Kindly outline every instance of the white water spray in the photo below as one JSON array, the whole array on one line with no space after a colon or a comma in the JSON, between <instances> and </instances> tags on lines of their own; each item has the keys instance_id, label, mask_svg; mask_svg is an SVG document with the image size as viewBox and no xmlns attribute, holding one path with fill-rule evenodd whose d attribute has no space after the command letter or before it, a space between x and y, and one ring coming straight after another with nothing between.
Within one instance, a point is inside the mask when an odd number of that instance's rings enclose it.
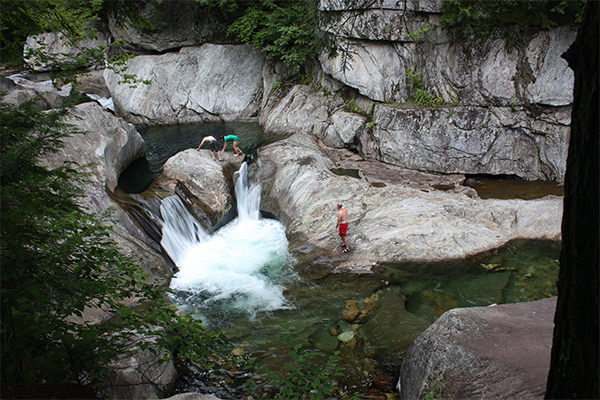
<instances>
[{"instance_id":1,"label":"white water spray","mask_svg":"<svg viewBox=\"0 0 600 400\"><path fill-rule=\"evenodd\" d=\"M205 308L219 306L228 311L244 311L254 315L257 311L287 308L284 292L282 269L288 260L288 243L283 225L278 221L270 219L261 219L259 210L261 189L260 184L249 184L247 166L245 162L237 173L236 192L238 207L238 218L212 235L208 235L189 213L178 197L174 196L165 199L160 207L164 221L162 245L176 264L179 270L171 282L171 287L175 293L175 299L188 311L199 311Z\"/></svg>"}]
</instances>

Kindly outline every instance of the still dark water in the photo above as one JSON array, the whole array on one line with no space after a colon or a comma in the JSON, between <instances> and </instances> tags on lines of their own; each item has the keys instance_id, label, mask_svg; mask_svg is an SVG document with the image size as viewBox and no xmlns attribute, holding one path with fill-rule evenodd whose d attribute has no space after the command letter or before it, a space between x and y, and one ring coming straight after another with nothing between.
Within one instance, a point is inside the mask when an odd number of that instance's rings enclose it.
<instances>
[{"instance_id":1,"label":"still dark water","mask_svg":"<svg viewBox=\"0 0 600 400\"><path fill-rule=\"evenodd\" d=\"M223 399L238 399L248 394L243 384L249 377L236 360L240 358L261 363L278 372L293 364L288 354L289 347L285 339L290 332L294 331L295 341L305 349L317 349L322 356L311 360L312 365L321 365L325 356L339 350L345 372L338 382L345 393L353 393L363 398L374 384L375 376L387 376L395 387L404 353L413 340L447 310L458 307L471 307L529 301L555 296L559 265L560 242L546 241L514 241L499 249L466 260L429 263L386 264L373 274L349 275L333 275L328 273L339 260L339 255L332 255L293 239L289 246L292 260L284 292L289 308L249 314L220 308L217 304L202 311L202 321L213 329L224 331L232 344L231 355L215 360L210 370L190 362L182 369L181 380L172 394L194 392L214 395ZM216 136L233 133L240 137L239 147L252 159L259 147L283 138L263 135L259 124L206 124L149 128L142 131L147 147L147 159L141 160L124 172L119 181L120 188L130 193L139 193L147 188L168 158L183 150L197 147L205 134ZM355 302L365 311L362 318L350 322L341 317L349 302ZM516 192L528 197L528 187L521 181L510 181L499 190L504 193L516 184ZM396 398L395 389L387 389L389 399Z\"/></svg>"},{"instance_id":2,"label":"still dark water","mask_svg":"<svg viewBox=\"0 0 600 400\"><path fill-rule=\"evenodd\" d=\"M147 189L158 174L165 163L169 158L182 151L192 148L197 148L204 136L212 136L216 137L234 134L239 137L238 146L246 155L251 162L256 156L257 148L284 138L286 136L276 135L265 135L258 123L216 123L208 123L184 125L175 125L148 127L137 127L146 144L146 158L135 161L119 176L119 187L126 193L140 193ZM231 144L225 151L232 151ZM208 144L202 147L208 149Z\"/></svg>"}]
</instances>

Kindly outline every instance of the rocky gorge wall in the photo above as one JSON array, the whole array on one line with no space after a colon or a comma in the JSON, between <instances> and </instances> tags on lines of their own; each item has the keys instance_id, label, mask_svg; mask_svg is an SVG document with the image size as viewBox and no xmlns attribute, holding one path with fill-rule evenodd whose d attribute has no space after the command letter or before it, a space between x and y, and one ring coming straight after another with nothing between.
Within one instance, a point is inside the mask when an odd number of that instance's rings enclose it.
<instances>
[{"instance_id":1,"label":"rocky gorge wall","mask_svg":"<svg viewBox=\"0 0 600 400\"><path fill-rule=\"evenodd\" d=\"M308 85L285 86L287 70L283 65L264 60L266 56L249 46L202 44L159 55L139 56L129 62L129 72L153 83L136 87L119 84L119 77L107 69L105 77L118 114L132 123L153 125L222 120L246 120L257 117L266 132L314 134L329 146L353 149L366 158L421 171L445 173L516 175L524 179L564 181L574 74L560 56L575 39L576 28L562 27L530 34L511 46L503 39L484 40L466 52L464 44L453 42L448 34L439 27L440 2L436 0L396 2L381 0L369 9L350 10L332 1L323 1L318 5L331 21L322 28L342 49L335 58L323 55L310 66L312 83ZM445 104L434 108L415 106L410 100L412 86L406 70L418 73L428 93L444 99ZM160 31L152 43L168 43L157 49L165 52L177 40L166 37L177 33ZM137 36L130 31L125 36L130 46L147 47L148 37L138 43L132 43Z\"/></svg>"},{"instance_id":2,"label":"rocky gorge wall","mask_svg":"<svg viewBox=\"0 0 600 400\"><path fill-rule=\"evenodd\" d=\"M153 125L209 121L258 120L266 132L295 134L289 139L264 149L261 154L268 197L291 234L305 235L313 244L340 251L331 227L335 212L331 206L341 198L349 209L353 254L339 268L344 271L367 272L379 261L459 258L500 246L514 238L541 238L559 240L563 199L550 196L536 201L508 200L480 200L476 196L408 187L404 183L334 176L330 170L336 165L323 153L323 147L349 149L361 154L354 166L377 161L377 170L393 165L392 174L399 175L402 168L445 174L454 173L514 174L527 179L552 179L563 181L568 143L573 72L564 69L560 55L572 40L569 27L536 34L525 48L509 50L499 41L484 43L476 58L463 59L462 49L452 44L442 31L432 31L433 40L419 41L407 34L439 17L439 1L405 1L406 9L384 1L379 9L358 13L356 21L340 30L335 25L323 28L355 50L350 69L343 70L341 60L322 57L311 66L313 81L310 85L285 85L287 70L283 65L266 60L263 54L246 45L199 43L196 38L175 41L172 30L162 31L159 38L146 35L138 43L134 32L128 32L129 45L151 51L165 53L139 56L129 62L130 72L154 83L133 88L119 83L120 78L108 70L103 73L118 116L132 123ZM111 137L111 124L91 118L92 113L107 118L107 112L90 105L80 105L78 111L84 118L82 128L100 133L97 144L82 144L78 147L91 148L105 167L89 201L115 205L103 189L115 190L116 178L126 164L142 152L134 140L115 140L125 151L113 152L102 137ZM189 150L170 161L177 170L190 178L175 176L193 190L197 180L219 172L208 157ZM428 87L455 103L433 108L414 107L407 103L410 93L404 68L419 70ZM168 268L148 238L120 211L123 240L132 241L131 252L144 245L149 248L146 268L163 275ZM348 18L349 10L336 9L334 3L320 3L322 10ZM531 70L529 84L520 78L523 70ZM123 125L122 129L131 135L133 127Z\"/></svg>"}]
</instances>

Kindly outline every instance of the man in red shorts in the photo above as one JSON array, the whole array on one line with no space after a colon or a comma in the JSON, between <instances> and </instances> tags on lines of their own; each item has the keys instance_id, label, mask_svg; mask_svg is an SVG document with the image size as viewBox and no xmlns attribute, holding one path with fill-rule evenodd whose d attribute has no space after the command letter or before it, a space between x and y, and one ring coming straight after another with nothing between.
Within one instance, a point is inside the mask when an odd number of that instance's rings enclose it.
<instances>
[{"instance_id":1,"label":"man in red shorts","mask_svg":"<svg viewBox=\"0 0 600 400\"><path fill-rule=\"evenodd\" d=\"M338 212L337 217L336 230L340 229L339 230L339 234L343 242L344 249L341 251L346 254L349 250L348 243L346 235L348 224L347 213L347 209L343 208L341 203L337 203Z\"/></svg>"}]
</instances>

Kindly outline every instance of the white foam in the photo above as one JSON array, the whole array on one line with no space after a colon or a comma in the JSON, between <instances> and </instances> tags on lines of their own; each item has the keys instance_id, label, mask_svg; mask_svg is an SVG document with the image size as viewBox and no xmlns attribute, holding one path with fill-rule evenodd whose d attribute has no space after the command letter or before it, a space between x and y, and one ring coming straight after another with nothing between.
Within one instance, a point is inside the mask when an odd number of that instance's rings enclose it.
<instances>
[{"instance_id":1,"label":"white foam","mask_svg":"<svg viewBox=\"0 0 600 400\"><path fill-rule=\"evenodd\" d=\"M286 278L286 268L289 257L285 227L279 221L259 218L260 184L249 184L245 162L240 170L236 186L236 197L238 201L238 218L212 235L207 235L191 215L177 196L173 196L164 200L161 209L165 223L161 243L178 267L178 271L171 281L171 287L175 293L175 300L184 304L188 311L194 311L217 304L228 310L242 310L251 314L261 311L269 311L288 307L284 294L285 288L282 283Z\"/></svg>"}]
</instances>

